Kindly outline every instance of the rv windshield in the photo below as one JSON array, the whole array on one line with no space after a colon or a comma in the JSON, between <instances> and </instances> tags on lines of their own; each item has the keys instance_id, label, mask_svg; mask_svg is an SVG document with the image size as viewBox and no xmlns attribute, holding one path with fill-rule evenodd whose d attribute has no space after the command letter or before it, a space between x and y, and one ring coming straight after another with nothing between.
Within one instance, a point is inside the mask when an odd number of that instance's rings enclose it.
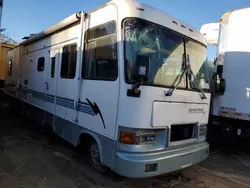
<instances>
[{"instance_id":1,"label":"rv windshield","mask_svg":"<svg viewBox=\"0 0 250 188\"><path fill-rule=\"evenodd\" d=\"M208 61L206 57L207 51L206 47L198 43L191 40L186 39L185 48L186 46L186 53L189 57L189 58L191 69L194 74L191 78L189 85L192 89L196 89L199 87L207 89L209 89L209 68Z\"/></svg>"},{"instance_id":2,"label":"rv windshield","mask_svg":"<svg viewBox=\"0 0 250 188\"><path fill-rule=\"evenodd\" d=\"M132 83L134 82L133 75L133 71L136 59L136 55L145 55L150 57L150 64L148 81L144 84L164 86L172 86L177 76L181 74L182 62L183 62L184 46L186 46L186 54L190 53L189 54L191 67L195 76L192 81L190 85L194 90L200 86L202 78L206 75L201 73L204 72L202 66L206 59L206 47L200 44L190 40L184 38L183 36L168 29L151 23L140 19L128 19L124 22L125 38L125 48L126 78L127 82ZM186 88L188 83L186 83L186 78L184 77L178 87L179 88ZM183 45L185 41L186 45Z\"/></svg>"}]
</instances>

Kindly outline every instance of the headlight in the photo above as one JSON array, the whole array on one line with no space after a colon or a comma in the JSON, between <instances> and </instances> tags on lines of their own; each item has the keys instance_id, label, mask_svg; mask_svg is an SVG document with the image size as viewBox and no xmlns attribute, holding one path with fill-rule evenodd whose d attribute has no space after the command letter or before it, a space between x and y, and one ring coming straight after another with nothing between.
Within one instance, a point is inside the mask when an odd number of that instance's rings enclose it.
<instances>
[{"instance_id":1,"label":"headlight","mask_svg":"<svg viewBox=\"0 0 250 188\"><path fill-rule=\"evenodd\" d=\"M141 133L137 134L137 143L139 144L143 143L154 142L155 140L155 132L150 132L152 133Z\"/></svg>"},{"instance_id":2,"label":"headlight","mask_svg":"<svg viewBox=\"0 0 250 188\"><path fill-rule=\"evenodd\" d=\"M200 128L200 136L206 135L207 133L207 125L201 125Z\"/></svg>"},{"instance_id":3,"label":"headlight","mask_svg":"<svg viewBox=\"0 0 250 188\"><path fill-rule=\"evenodd\" d=\"M121 131L120 133L120 137L119 139L120 143L132 145L136 145L150 143L155 141L155 132L131 132Z\"/></svg>"}]
</instances>

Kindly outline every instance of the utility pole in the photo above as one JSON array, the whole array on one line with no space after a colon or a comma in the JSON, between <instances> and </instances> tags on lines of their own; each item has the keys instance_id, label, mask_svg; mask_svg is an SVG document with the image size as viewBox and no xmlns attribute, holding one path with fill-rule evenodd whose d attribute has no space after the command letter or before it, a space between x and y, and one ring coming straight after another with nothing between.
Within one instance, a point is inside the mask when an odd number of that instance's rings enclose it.
<instances>
[{"instance_id":1,"label":"utility pole","mask_svg":"<svg viewBox=\"0 0 250 188\"><path fill-rule=\"evenodd\" d=\"M0 33L2 31L1 24L2 19L3 5L3 0L0 0Z\"/></svg>"}]
</instances>

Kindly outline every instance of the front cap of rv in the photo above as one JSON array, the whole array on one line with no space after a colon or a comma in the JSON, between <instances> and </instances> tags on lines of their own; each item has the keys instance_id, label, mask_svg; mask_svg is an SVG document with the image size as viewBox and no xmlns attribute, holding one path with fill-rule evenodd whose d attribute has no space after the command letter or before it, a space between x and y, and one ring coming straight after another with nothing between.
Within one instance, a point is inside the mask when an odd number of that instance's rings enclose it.
<instances>
[{"instance_id":1,"label":"front cap of rv","mask_svg":"<svg viewBox=\"0 0 250 188\"><path fill-rule=\"evenodd\" d=\"M132 145L142 145L155 144L164 148L169 147L171 140L171 130L180 125L186 126L186 129L191 129L191 127L195 128L192 138L200 141L205 140L204 134L208 120L210 101L210 93L199 90L195 90L183 88L181 85L168 96L166 93L170 93L173 88L171 86L174 80L170 81L162 78L160 73L168 63L164 64L155 75L154 83L160 83L159 85L155 84L147 84L148 77L151 67L150 58L143 56L137 56L133 76L137 81L132 83L127 80L127 74L121 84L118 118L118 124L119 128L117 132L117 139L121 144ZM204 54L204 58L206 58L206 42L204 37L201 33L190 26L150 6L135 1L127 0L117 3L118 11L118 17L124 27L124 21L128 18L139 18L163 27L195 41L203 46ZM168 86L161 87L166 81ZM122 70L125 75L127 71ZM122 45L126 50L126 45ZM121 33L122 37L125 34ZM123 56L126 56L126 51ZM130 130L124 130L128 128Z\"/></svg>"},{"instance_id":2,"label":"front cap of rv","mask_svg":"<svg viewBox=\"0 0 250 188\"><path fill-rule=\"evenodd\" d=\"M207 127L210 105L210 93L206 91L201 91L200 88L194 89L190 89L180 85L172 92L174 87L171 86L174 80L162 79L164 66L156 72L154 81L149 80L148 75L152 68L152 61L147 57L133 55L131 62L136 62L133 70L133 82L127 78L132 74L127 74L128 70L125 70L127 66L126 57L134 47L134 38L131 39L130 46L126 48L126 36L136 36L136 33L124 33L127 31L132 32L137 23L137 19L139 19L138 26L154 22L154 26L158 26L169 29L172 33L177 33L199 43L206 47L206 43L204 38L198 31L186 24L150 6L142 4L137 1L127 0L120 1L114 0L116 4L118 12L118 21L122 28L118 38L123 41L119 46L120 77L119 96L119 102L117 114L117 127L115 132L116 138L116 149L114 170L119 174L129 177L148 177L158 175L187 167L203 160L208 156L209 150L206 141ZM167 95L167 93L172 93L171 95ZM185 82L186 78L181 81Z\"/></svg>"}]
</instances>

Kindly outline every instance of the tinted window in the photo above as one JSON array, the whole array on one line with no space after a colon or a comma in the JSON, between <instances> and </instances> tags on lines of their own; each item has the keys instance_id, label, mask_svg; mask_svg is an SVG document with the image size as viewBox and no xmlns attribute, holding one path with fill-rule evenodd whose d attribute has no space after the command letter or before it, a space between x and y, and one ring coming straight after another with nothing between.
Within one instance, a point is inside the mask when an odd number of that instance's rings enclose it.
<instances>
[{"instance_id":1,"label":"tinted window","mask_svg":"<svg viewBox=\"0 0 250 188\"><path fill-rule=\"evenodd\" d=\"M90 40L92 39L101 37L109 35L115 34L116 29L116 25L115 22L110 22L105 24L89 29L87 32L87 39Z\"/></svg>"},{"instance_id":2,"label":"tinted window","mask_svg":"<svg viewBox=\"0 0 250 188\"><path fill-rule=\"evenodd\" d=\"M73 45L68 45L63 47L62 59L61 66L61 77L64 78L73 79L75 76L76 70L77 52L77 45L75 44L71 44Z\"/></svg>"},{"instance_id":3,"label":"tinted window","mask_svg":"<svg viewBox=\"0 0 250 188\"><path fill-rule=\"evenodd\" d=\"M45 59L44 57L40 57L38 60L38 63L37 68L38 72L40 72L44 71Z\"/></svg>"},{"instance_id":4,"label":"tinted window","mask_svg":"<svg viewBox=\"0 0 250 188\"><path fill-rule=\"evenodd\" d=\"M10 76L12 75L12 61L11 59L8 63L8 71L7 75Z\"/></svg>"},{"instance_id":5,"label":"tinted window","mask_svg":"<svg viewBox=\"0 0 250 188\"><path fill-rule=\"evenodd\" d=\"M55 70L55 59L56 61L55 57L52 57L51 60L51 78L54 78Z\"/></svg>"},{"instance_id":6,"label":"tinted window","mask_svg":"<svg viewBox=\"0 0 250 188\"><path fill-rule=\"evenodd\" d=\"M115 30L115 24L112 22L108 23L110 24L105 24L101 26L99 26L94 29L91 29L91 32L96 34L95 37L99 37L102 36L102 38L96 38L95 39L93 35L86 35L88 36L85 44L85 52L83 64L82 77L84 78L91 79L108 80L112 80L116 79L117 75L117 65L116 50L117 50ZM99 29L99 28L110 28L105 30L108 31L103 33L97 29ZM98 30L98 31L95 31L95 29ZM90 38L88 37L91 36Z\"/></svg>"}]
</instances>

